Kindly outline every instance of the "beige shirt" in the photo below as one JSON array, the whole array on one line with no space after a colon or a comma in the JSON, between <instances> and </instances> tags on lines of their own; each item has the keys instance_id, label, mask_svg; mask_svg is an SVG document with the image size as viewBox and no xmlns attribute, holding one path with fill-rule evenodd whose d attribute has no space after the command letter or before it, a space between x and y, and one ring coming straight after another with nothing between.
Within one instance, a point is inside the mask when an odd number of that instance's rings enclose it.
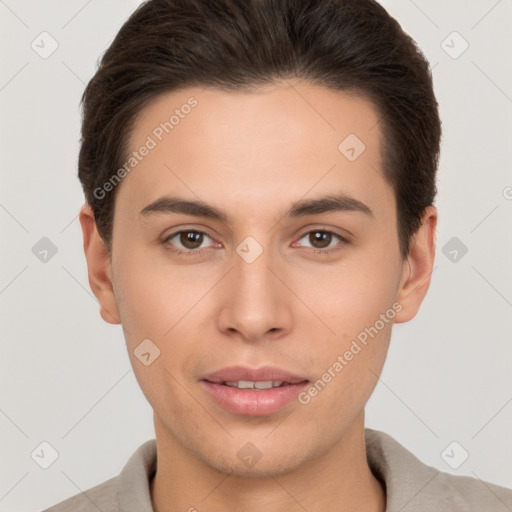
<instances>
[{"instance_id":1,"label":"beige shirt","mask_svg":"<svg viewBox=\"0 0 512 512\"><path fill-rule=\"evenodd\" d=\"M512 511L512 490L469 477L451 475L424 464L389 435L375 430L365 429L368 465L386 488L386 512L503 512ZM153 512L150 494L150 482L156 470L156 441L152 439L141 445L130 458L119 475L82 493L72 497L42 512L126 512Z\"/></svg>"}]
</instances>

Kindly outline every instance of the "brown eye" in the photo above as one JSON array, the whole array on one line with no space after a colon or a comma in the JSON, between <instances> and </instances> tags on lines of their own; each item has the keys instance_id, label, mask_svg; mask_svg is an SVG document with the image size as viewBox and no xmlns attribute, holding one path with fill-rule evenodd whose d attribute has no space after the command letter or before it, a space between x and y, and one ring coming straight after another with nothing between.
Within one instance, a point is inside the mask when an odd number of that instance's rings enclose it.
<instances>
[{"instance_id":1,"label":"brown eye","mask_svg":"<svg viewBox=\"0 0 512 512\"><path fill-rule=\"evenodd\" d=\"M179 239L180 243L182 243L185 248L190 249L195 249L199 248L203 240L203 233L196 232L192 231L184 231L179 234Z\"/></svg>"},{"instance_id":2,"label":"brown eye","mask_svg":"<svg viewBox=\"0 0 512 512\"><path fill-rule=\"evenodd\" d=\"M321 249L328 247L332 239L332 235L330 232L320 231L315 231L310 233L309 234L309 241L312 243L313 247Z\"/></svg>"},{"instance_id":3,"label":"brown eye","mask_svg":"<svg viewBox=\"0 0 512 512\"><path fill-rule=\"evenodd\" d=\"M163 242L166 246L171 246L169 249L176 252L187 253L192 253L205 247L201 247L206 238L210 238L207 234L201 231L191 230L183 230L174 233L165 238Z\"/></svg>"},{"instance_id":4,"label":"brown eye","mask_svg":"<svg viewBox=\"0 0 512 512\"><path fill-rule=\"evenodd\" d=\"M306 233L304 233L300 240L306 240L306 244L305 247L308 247L316 253L323 253L327 254L333 251L340 249L345 245L349 243L345 238L332 231L326 230L313 230Z\"/></svg>"}]
</instances>

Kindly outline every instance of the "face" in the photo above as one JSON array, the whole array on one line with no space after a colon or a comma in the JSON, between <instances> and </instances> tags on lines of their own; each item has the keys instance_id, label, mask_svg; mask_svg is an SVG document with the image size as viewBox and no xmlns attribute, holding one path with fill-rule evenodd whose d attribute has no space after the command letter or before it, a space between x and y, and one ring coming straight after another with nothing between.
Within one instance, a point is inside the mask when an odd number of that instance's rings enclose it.
<instances>
[{"instance_id":1,"label":"face","mask_svg":"<svg viewBox=\"0 0 512 512\"><path fill-rule=\"evenodd\" d=\"M381 136L378 113L366 99L298 82L263 87L256 92L223 92L211 89L189 88L159 97L142 112L134 126L129 147L140 156L117 188L111 262L105 259L95 227L87 222L85 209L81 217L86 242L91 284L102 306L103 319L122 323L134 372L143 391L154 410L157 438L179 445L215 469L241 474L285 473L329 451L361 418L385 359L393 323L413 318L428 286L433 254L432 230L436 219L432 211L411 249L410 260L400 258L394 192L382 175ZM236 365L252 370L268 367L288 372L290 383L275 390L238 390L216 381L246 380L237 374L228 375L222 370ZM254 468L245 463L243 448L262 456ZM280 380L280 374L261 374L253 381ZM205 202L209 207L199 208L189 202ZM177 109L172 126L164 124ZM211 375L221 371L218 380Z\"/></svg>"}]
</instances>

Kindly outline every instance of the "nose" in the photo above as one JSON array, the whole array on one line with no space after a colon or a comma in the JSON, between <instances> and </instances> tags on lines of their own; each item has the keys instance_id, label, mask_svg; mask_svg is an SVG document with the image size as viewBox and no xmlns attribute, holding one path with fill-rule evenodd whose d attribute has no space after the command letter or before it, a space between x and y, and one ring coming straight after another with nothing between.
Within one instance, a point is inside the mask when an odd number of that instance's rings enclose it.
<instances>
[{"instance_id":1,"label":"nose","mask_svg":"<svg viewBox=\"0 0 512 512\"><path fill-rule=\"evenodd\" d=\"M226 277L222 287L222 293L221 304L218 316L218 327L223 332L250 342L254 342L265 339L275 339L283 336L291 330L292 314L291 310L293 295L286 285L286 278L283 266L278 263L277 258L272 257L270 250L264 250L254 261L235 252L233 259L233 267Z\"/></svg>"}]
</instances>

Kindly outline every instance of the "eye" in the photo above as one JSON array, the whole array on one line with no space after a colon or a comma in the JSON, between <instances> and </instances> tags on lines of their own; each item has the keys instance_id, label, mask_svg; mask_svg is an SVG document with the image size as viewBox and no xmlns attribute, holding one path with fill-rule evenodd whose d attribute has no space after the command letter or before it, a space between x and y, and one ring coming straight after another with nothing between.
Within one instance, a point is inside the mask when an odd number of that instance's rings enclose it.
<instances>
[{"instance_id":1,"label":"eye","mask_svg":"<svg viewBox=\"0 0 512 512\"><path fill-rule=\"evenodd\" d=\"M194 230L183 230L174 233L166 237L163 242L170 251L185 254L194 254L206 247L201 247L204 241L205 237L211 239L205 232ZM178 249L167 247L167 244L178 246Z\"/></svg>"},{"instance_id":2,"label":"eye","mask_svg":"<svg viewBox=\"0 0 512 512\"><path fill-rule=\"evenodd\" d=\"M208 246L202 246L206 238L213 240L205 232L198 230L181 230L168 235L163 241L165 248L172 252L185 255L194 255L203 252L202 249L206 249ZM314 253L327 254L339 250L344 245L350 243L344 237L330 230L322 230L318 229L309 231L303 234L299 241L305 239ZM331 244L337 241L339 243Z\"/></svg>"},{"instance_id":3,"label":"eye","mask_svg":"<svg viewBox=\"0 0 512 512\"><path fill-rule=\"evenodd\" d=\"M333 231L316 229L303 234L300 240L306 239L312 245L308 246L311 247L315 253L329 253L341 249L341 246L348 244L348 240ZM331 243L336 241L337 239L339 243L332 246Z\"/></svg>"}]
</instances>

